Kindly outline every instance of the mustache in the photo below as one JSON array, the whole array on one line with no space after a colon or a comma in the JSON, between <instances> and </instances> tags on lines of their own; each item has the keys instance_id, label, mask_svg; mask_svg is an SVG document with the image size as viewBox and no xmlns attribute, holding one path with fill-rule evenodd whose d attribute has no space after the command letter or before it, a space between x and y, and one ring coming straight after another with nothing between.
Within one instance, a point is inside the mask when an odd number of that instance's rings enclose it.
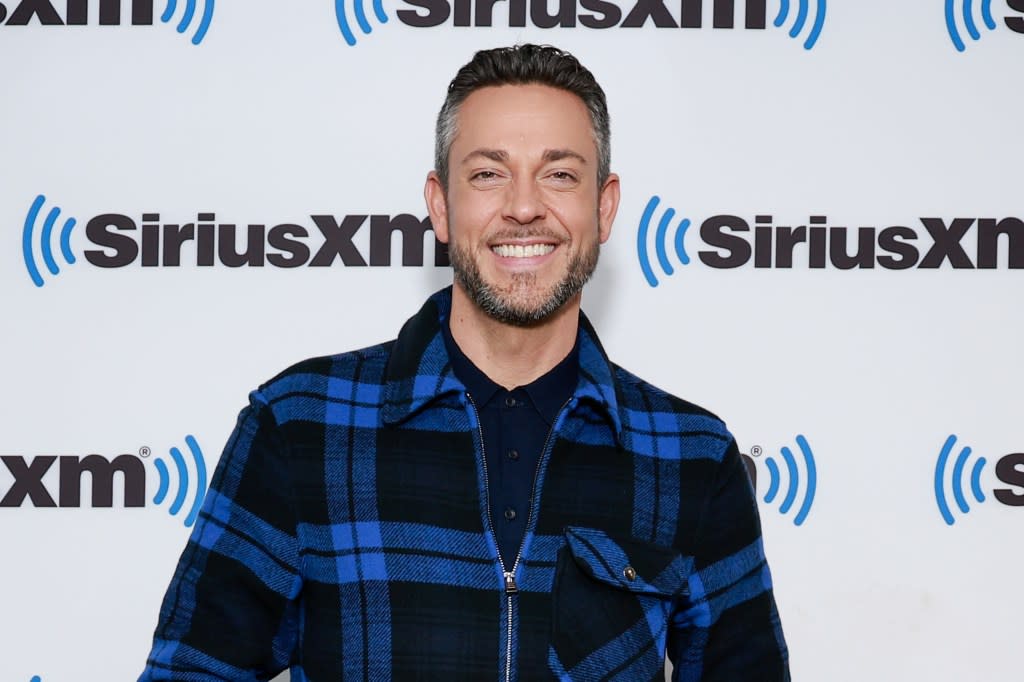
<instances>
[{"instance_id":1,"label":"mustache","mask_svg":"<svg viewBox=\"0 0 1024 682\"><path fill-rule=\"evenodd\" d=\"M568 241L566 237L550 229L540 226L522 226L513 228L502 228L487 236L487 242L492 243L500 241L507 240L538 238L558 244Z\"/></svg>"}]
</instances>

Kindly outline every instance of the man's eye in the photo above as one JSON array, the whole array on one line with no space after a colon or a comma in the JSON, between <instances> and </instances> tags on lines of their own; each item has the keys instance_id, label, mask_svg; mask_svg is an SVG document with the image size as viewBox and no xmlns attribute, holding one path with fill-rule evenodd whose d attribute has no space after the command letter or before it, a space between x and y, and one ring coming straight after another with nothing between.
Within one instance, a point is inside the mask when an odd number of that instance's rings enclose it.
<instances>
[{"instance_id":1,"label":"man's eye","mask_svg":"<svg viewBox=\"0 0 1024 682\"><path fill-rule=\"evenodd\" d=\"M496 173L492 171L480 171L472 175L471 179L476 180L490 180L494 179L498 177Z\"/></svg>"},{"instance_id":2,"label":"man's eye","mask_svg":"<svg viewBox=\"0 0 1024 682\"><path fill-rule=\"evenodd\" d=\"M576 180L575 175L567 171L556 171L550 174L553 179L564 182L572 182Z\"/></svg>"}]
</instances>

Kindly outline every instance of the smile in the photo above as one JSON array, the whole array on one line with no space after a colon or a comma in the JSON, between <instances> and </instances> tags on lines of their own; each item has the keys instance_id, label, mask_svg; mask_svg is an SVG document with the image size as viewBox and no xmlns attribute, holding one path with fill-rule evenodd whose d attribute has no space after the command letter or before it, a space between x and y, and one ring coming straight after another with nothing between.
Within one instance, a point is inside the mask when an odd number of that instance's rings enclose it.
<instances>
[{"instance_id":1,"label":"smile","mask_svg":"<svg viewBox=\"0 0 1024 682\"><path fill-rule=\"evenodd\" d=\"M493 252L500 257L509 258L526 258L544 256L552 252L556 247L551 244L536 244L522 245L503 244L491 246Z\"/></svg>"}]
</instances>

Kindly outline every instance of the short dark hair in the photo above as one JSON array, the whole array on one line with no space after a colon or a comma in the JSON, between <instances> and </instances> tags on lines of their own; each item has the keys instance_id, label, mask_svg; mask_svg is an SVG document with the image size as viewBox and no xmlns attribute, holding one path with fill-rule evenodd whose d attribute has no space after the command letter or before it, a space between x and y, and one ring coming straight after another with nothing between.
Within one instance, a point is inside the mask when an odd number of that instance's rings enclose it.
<instances>
[{"instance_id":1,"label":"short dark hair","mask_svg":"<svg viewBox=\"0 0 1024 682\"><path fill-rule=\"evenodd\" d=\"M446 98L437 118L435 145L435 168L443 187L447 188L449 179L449 154L456 132L458 110L467 97L476 90L484 87L519 84L540 84L564 90L576 95L582 100L590 115L598 158L598 184L602 186L610 172L610 124L605 94L591 72L582 65L572 54L549 45L523 44L478 51L469 62L460 69L449 85Z\"/></svg>"}]
</instances>

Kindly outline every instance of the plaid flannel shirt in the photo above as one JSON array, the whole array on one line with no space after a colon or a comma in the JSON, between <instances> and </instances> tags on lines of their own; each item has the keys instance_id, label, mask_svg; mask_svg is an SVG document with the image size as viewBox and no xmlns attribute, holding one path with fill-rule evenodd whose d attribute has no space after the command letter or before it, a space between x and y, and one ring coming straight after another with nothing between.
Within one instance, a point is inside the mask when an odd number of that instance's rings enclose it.
<instances>
[{"instance_id":1,"label":"plaid flannel shirt","mask_svg":"<svg viewBox=\"0 0 1024 682\"><path fill-rule=\"evenodd\" d=\"M714 415L651 386L609 362L585 316L579 318L580 377L576 391L558 415L538 467L526 534L514 564L501 565L488 515L486 471L476 410L451 368L440 331L451 304L450 287L434 295L391 342L367 349L298 363L252 393L218 465L200 515L166 593L143 680L265 680L290 667L292 680L662 680L666 653L674 663L674 680L766 681L789 680L787 654L763 549L753 491L733 439Z\"/></svg>"}]
</instances>

